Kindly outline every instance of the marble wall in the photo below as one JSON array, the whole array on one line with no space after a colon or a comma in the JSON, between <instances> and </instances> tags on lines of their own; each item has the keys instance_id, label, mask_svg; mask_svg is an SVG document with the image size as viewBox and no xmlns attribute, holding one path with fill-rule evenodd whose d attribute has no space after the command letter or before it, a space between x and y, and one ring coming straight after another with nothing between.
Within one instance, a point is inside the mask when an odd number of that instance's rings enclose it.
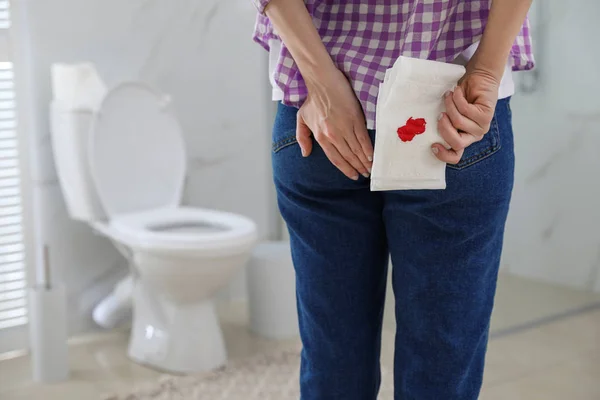
<instances>
[{"instance_id":1,"label":"marble wall","mask_svg":"<svg viewBox=\"0 0 600 400\"><path fill-rule=\"evenodd\" d=\"M29 139L41 156L40 168L31 172L32 192L43 204L43 236L50 247L52 267L69 288L72 333L92 329L90 309L126 271L123 259L105 239L95 236L87 226L70 220L65 210L52 161L48 129L47 106L50 96L49 66L53 62L94 61L108 84L131 78L143 79L172 94L188 142L189 172L185 203L242 213L258 221L262 237L272 236L277 230L269 167L269 134L272 109L266 73L266 54L250 40L255 12L249 0L53 0L20 0L17 6L28 8L27 28L31 35L32 61L29 71L35 95L26 108L36 135ZM519 93L513 101L518 161L514 201L507 230L503 269L515 274L582 288L600 290L600 234L596 228L600 223L600 213L597 206L600 193L596 171L600 170L600 161L596 149L600 143L600 83L593 71L600 63L599 54L586 50L595 44L587 32L597 30L592 17L600 11L595 0L582 0L575 5L557 0L548 0L546 10L538 19L541 37L537 39L540 85L534 93ZM239 277L229 296L243 295L243 277Z\"/></svg>"},{"instance_id":2,"label":"marble wall","mask_svg":"<svg viewBox=\"0 0 600 400\"><path fill-rule=\"evenodd\" d=\"M71 221L66 212L53 164L48 127L48 103L51 97L49 71L52 62L94 61L107 84L113 85L122 80L140 79L155 85L172 96L186 136L189 162L189 171L184 202L190 205L215 208L249 216L257 222L263 239L277 230L269 166L269 136L272 105L269 101L266 53L251 41L255 10L249 0L59 0L47 1L23 0L14 5L18 16L25 9L27 14L26 27L29 34L31 50L27 76L31 85L31 98L21 102L30 122L30 145L38 156L39 166L31 171L32 193L42 208L40 238L49 245L52 269L68 288L71 331L75 333L92 329L91 308L126 271L125 262L108 241L93 234L86 224ZM239 294L243 287L243 276L234 284L233 295Z\"/></svg>"},{"instance_id":3,"label":"marble wall","mask_svg":"<svg viewBox=\"0 0 600 400\"><path fill-rule=\"evenodd\" d=\"M600 31L596 19L600 12L600 3L594 0L585 0L569 3L558 0L546 0L533 5L538 8L534 16L536 53L538 64L539 81L536 90L530 93L522 90L513 99L512 105L516 138L517 178L512 208L507 229L503 267L509 272L528 277L590 290L600 291L600 232L597 228L600 224L600 182L598 175L600 160L597 150L600 146L600 78L597 72L600 64L600 53L590 50L598 48L595 38ZM532 76L529 72L529 76L516 74L521 83L529 82Z\"/></svg>"}]
</instances>

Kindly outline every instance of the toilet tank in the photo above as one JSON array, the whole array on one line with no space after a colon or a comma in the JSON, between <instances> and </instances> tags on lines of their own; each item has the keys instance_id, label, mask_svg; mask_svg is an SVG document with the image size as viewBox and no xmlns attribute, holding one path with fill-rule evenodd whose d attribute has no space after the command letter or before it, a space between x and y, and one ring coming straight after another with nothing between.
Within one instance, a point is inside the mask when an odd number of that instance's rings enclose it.
<instances>
[{"instance_id":1,"label":"toilet tank","mask_svg":"<svg viewBox=\"0 0 600 400\"><path fill-rule=\"evenodd\" d=\"M69 214L74 219L87 222L105 220L106 216L100 204L94 183L91 177L88 156L88 143L94 114L92 110L70 109L54 100L50 106L51 139L55 164L61 188Z\"/></svg>"}]
</instances>

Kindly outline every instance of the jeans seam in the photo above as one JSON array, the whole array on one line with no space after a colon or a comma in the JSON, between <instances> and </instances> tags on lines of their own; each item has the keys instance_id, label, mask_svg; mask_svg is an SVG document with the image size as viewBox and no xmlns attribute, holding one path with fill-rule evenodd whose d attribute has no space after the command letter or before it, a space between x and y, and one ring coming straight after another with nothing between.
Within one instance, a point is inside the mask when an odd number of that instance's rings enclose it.
<instances>
[{"instance_id":1,"label":"jeans seam","mask_svg":"<svg viewBox=\"0 0 600 400\"><path fill-rule=\"evenodd\" d=\"M272 145L272 149L275 154L284 148L292 145L298 142L297 141L295 134L293 135L295 136L287 136L282 139L275 141Z\"/></svg>"}]
</instances>

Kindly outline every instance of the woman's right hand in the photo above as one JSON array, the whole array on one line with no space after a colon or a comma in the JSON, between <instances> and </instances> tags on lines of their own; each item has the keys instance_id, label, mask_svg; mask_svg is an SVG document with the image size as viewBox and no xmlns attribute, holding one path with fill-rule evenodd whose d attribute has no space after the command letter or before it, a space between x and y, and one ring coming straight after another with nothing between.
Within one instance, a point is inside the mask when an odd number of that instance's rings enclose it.
<instances>
[{"instance_id":1,"label":"woman's right hand","mask_svg":"<svg viewBox=\"0 0 600 400\"><path fill-rule=\"evenodd\" d=\"M368 134L362 109L349 82L339 69L333 67L320 73L318 78L310 79L305 79L308 89L308 96L297 114L297 125L296 136L304 157L308 157L312 151L313 144L311 136L317 141L330 161L343 173L350 179L358 180L360 174L368 178L372 169L373 147Z\"/></svg>"}]
</instances>

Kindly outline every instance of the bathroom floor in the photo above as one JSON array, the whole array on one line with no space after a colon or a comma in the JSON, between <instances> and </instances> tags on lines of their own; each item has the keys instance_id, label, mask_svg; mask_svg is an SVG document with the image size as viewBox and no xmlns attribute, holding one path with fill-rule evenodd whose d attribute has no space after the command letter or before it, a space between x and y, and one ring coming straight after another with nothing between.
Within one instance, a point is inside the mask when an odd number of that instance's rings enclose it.
<instances>
[{"instance_id":1,"label":"bathroom floor","mask_svg":"<svg viewBox=\"0 0 600 400\"><path fill-rule=\"evenodd\" d=\"M600 307L592 307L600 302L600 296L503 275L500 281L489 349L484 387L481 400L530 400L543 399L596 400L600 398ZM125 332L112 332L74 339L70 347L72 373L70 382L53 385L37 386L31 383L29 357L25 356L0 361L0 400L28 399L63 400L97 399L109 393L128 391L143 383L156 380L162 374L130 362L126 356L127 336ZM290 342L273 342L255 337L245 329L247 317L243 304L233 304L222 307L221 312L226 339L231 357L239 359L279 346L288 346ZM388 312L385 317L382 362L391 368L393 352L393 316Z\"/></svg>"}]
</instances>

